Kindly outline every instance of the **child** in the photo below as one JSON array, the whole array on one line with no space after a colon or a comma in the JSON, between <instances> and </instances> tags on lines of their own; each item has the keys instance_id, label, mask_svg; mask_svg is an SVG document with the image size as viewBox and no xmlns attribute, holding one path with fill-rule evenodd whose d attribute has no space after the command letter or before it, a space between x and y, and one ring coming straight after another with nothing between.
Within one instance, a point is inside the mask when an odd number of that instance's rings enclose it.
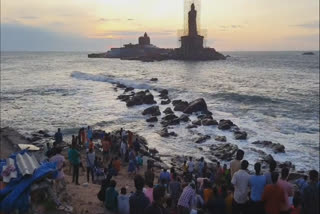
<instances>
[{"instance_id":1,"label":"child","mask_svg":"<svg viewBox=\"0 0 320 214\"><path fill-rule=\"evenodd\" d=\"M127 195L126 194L126 189L127 188L123 187L121 189L120 195L118 197L118 213L121 214L128 214L130 213L129 198L131 196Z\"/></svg>"}]
</instances>

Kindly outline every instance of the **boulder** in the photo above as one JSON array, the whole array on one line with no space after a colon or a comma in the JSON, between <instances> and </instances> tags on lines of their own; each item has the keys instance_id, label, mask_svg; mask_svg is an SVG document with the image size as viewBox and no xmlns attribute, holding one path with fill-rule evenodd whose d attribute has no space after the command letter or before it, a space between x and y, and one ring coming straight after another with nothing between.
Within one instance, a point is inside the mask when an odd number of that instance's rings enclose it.
<instances>
[{"instance_id":1,"label":"boulder","mask_svg":"<svg viewBox=\"0 0 320 214\"><path fill-rule=\"evenodd\" d=\"M220 144L216 145L216 144L211 145L210 149L211 153L211 154L220 159L225 161L229 161L232 160L235 154L238 149L238 147L237 146L233 144L228 143L226 144Z\"/></svg>"},{"instance_id":2,"label":"boulder","mask_svg":"<svg viewBox=\"0 0 320 214\"><path fill-rule=\"evenodd\" d=\"M207 135L203 135L205 136L201 136L194 142L198 144L202 143L211 138L211 136Z\"/></svg>"},{"instance_id":3,"label":"boulder","mask_svg":"<svg viewBox=\"0 0 320 214\"><path fill-rule=\"evenodd\" d=\"M202 125L201 120L195 120L191 122L193 123L191 124L195 125L200 126Z\"/></svg>"},{"instance_id":4,"label":"boulder","mask_svg":"<svg viewBox=\"0 0 320 214\"><path fill-rule=\"evenodd\" d=\"M130 99L131 95L127 95L121 94L123 95L120 95L116 98L122 101L128 101Z\"/></svg>"},{"instance_id":5,"label":"boulder","mask_svg":"<svg viewBox=\"0 0 320 214\"><path fill-rule=\"evenodd\" d=\"M172 103L174 107L174 111L181 111L183 112L188 106L188 102L186 101L179 100L175 100L173 101L172 102Z\"/></svg>"},{"instance_id":6,"label":"boulder","mask_svg":"<svg viewBox=\"0 0 320 214\"><path fill-rule=\"evenodd\" d=\"M246 140L247 138L247 133L244 131L235 131L234 134L236 140Z\"/></svg>"},{"instance_id":7,"label":"boulder","mask_svg":"<svg viewBox=\"0 0 320 214\"><path fill-rule=\"evenodd\" d=\"M151 78L150 81L154 81L152 82L158 81L158 78Z\"/></svg>"},{"instance_id":8,"label":"boulder","mask_svg":"<svg viewBox=\"0 0 320 214\"><path fill-rule=\"evenodd\" d=\"M161 123L164 127L171 125L176 125L180 124L180 120L177 118L178 119L166 120L162 120Z\"/></svg>"},{"instance_id":9,"label":"boulder","mask_svg":"<svg viewBox=\"0 0 320 214\"><path fill-rule=\"evenodd\" d=\"M165 105L170 104L171 100L169 99L165 100L163 100L161 101L161 105Z\"/></svg>"},{"instance_id":10,"label":"boulder","mask_svg":"<svg viewBox=\"0 0 320 214\"><path fill-rule=\"evenodd\" d=\"M174 113L170 107L167 107L163 112L163 113L168 114L173 114Z\"/></svg>"},{"instance_id":11,"label":"boulder","mask_svg":"<svg viewBox=\"0 0 320 214\"><path fill-rule=\"evenodd\" d=\"M231 128L233 126L234 126L233 122L230 120L220 120L219 123L218 128L222 130L227 130Z\"/></svg>"},{"instance_id":12,"label":"boulder","mask_svg":"<svg viewBox=\"0 0 320 214\"><path fill-rule=\"evenodd\" d=\"M201 120L206 119L212 119L214 118L210 115L204 114L200 114L202 115L198 115L197 118Z\"/></svg>"},{"instance_id":13,"label":"boulder","mask_svg":"<svg viewBox=\"0 0 320 214\"><path fill-rule=\"evenodd\" d=\"M126 85L119 83L118 84L117 82L116 87L121 88L126 88Z\"/></svg>"},{"instance_id":14,"label":"boulder","mask_svg":"<svg viewBox=\"0 0 320 214\"><path fill-rule=\"evenodd\" d=\"M198 126L194 124L190 125L189 124L186 128L188 129L197 128Z\"/></svg>"},{"instance_id":15,"label":"boulder","mask_svg":"<svg viewBox=\"0 0 320 214\"><path fill-rule=\"evenodd\" d=\"M171 120L177 119L179 118L175 115L173 114L169 114L165 116L161 119L164 120L168 120L166 121Z\"/></svg>"},{"instance_id":16,"label":"boulder","mask_svg":"<svg viewBox=\"0 0 320 214\"><path fill-rule=\"evenodd\" d=\"M154 116L152 117L151 117L147 119L146 118L146 122L157 122L158 120L158 118Z\"/></svg>"},{"instance_id":17,"label":"boulder","mask_svg":"<svg viewBox=\"0 0 320 214\"><path fill-rule=\"evenodd\" d=\"M124 92L134 91L133 90L135 89L132 87L128 87L124 89L126 90Z\"/></svg>"},{"instance_id":18,"label":"boulder","mask_svg":"<svg viewBox=\"0 0 320 214\"><path fill-rule=\"evenodd\" d=\"M273 143L270 141L256 141L251 144L253 144L265 147L269 147L270 148L276 153L285 153L285 147L281 144L277 143Z\"/></svg>"},{"instance_id":19,"label":"boulder","mask_svg":"<svg viewBox=\"0 0 320 214\"><path fill-rule=\"evenodd\" d=\"M179 120L183 122L187 122L190 121L190 120L188 116L189 115L183 114L179 117Z\"/></svg>"},{"instance_id":20,"label":"boulder","mask_svg":"<svg viewBox=\"0 0 320 214\"><path fill-rule=\"evenodd\" d=\"M152 106L146 109L141 113L144 115L148 115L157 116L161 115L161 113L159 109L159 106Z\"/></svg>"},{"instance_id":21,"label":"boulder","mask_svg":"<svg viewBox=\"0 0 320 214\"><path fill-rule=\"evenodd\" d=\"M226 136L217 136L216 135L215 140L221 142L226 142L227 141Z\"/></svg>"},{"instance_id":22,"label":"boulder","mask_svg":"<svg viewBox=\"0 0 320 214\"><path fill-rule=\"evenodd\" d=\"M194 100L190 103L189 104L186 109L182 112L189 114L192 114L194 112L206 112L208 111L206 102L204 102L206 101L202 98Z\"/></svg>"},{"instance_id":23,"label":"boulder","mask_svg":"<svg viewBox=\"0 0 320 214\"><path fill-rule=\"evenodd\" d=\"M126 101L128 107L136 105L149 104L154 104L157 102L154 100L154 96L147 90L145 91L140 91L131 95L125 96L121 95L117 97L123 101ZM129 100L128 97L128 96L129 96Z\"/></svg>"},{"instance_id":24,"label":"boulder","mask_svg":"<svg viewBox=\"0 0 320 214\"><path fill-rule=\"evenodd\" d=\"M162 137L176 136L178 135L174 132L171 132L169 133L167 128L164 128L157 133Z\"/></svg>"},{"instance_id":25,"label":"boulder","mask_svg":"<svg viewBox=\"0 0 320 214\"><path fill-rule=\"evenodd\" d=\"M169 99L168 94L168 90L166 89L164 89L159 92L160 94L159 95L161 99Z\"/></svg>"},{"instance_id":26,"label":"boulder","mask_svg":"<svg viewBox=\"0 0 320 214\"><path fill-rule=\"evenodd\" d=\"M201 121L202 125L206 126L217 125L218 125L218 122L216 120L210 119L202 119Z\"/></svg>"}]
</instances>

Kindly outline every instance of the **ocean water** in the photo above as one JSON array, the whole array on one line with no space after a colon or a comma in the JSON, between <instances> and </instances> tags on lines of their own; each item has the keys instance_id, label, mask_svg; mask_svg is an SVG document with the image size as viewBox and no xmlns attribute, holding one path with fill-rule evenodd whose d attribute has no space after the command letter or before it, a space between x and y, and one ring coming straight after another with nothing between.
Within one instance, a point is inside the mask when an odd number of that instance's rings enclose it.
<instances>
[{"instance_id":1,"label":"ocean water","mask_svg":"<svg viewBox=\"0 0 320 214\"><path fill-rule=\"evenodd\" d=\"M300 52L236 52L224 53L232 56L225 61L196 62L168 61L156 62L124 61L117 59L88 59L87 53L33 52L2 52L1 57L1 127L8 126L16 128L23 133L29 133L36 130L45 129L53 133L58 127L62 128L64 135L67 139L81 127L91 125L95 129L102 129L109 131L122 127L133 130L146 137L150 145L165 155L179 154L209 157L207 146L218 143L213 138L200 145L194 143L199 133L212 135L225 135L229 143L235 144L246 151L245 157L253 164L260 156L249 148L257 148L273 155L276 160L293 162L297 169L319 168L319 51L313 56L305 56ZM141 113L148 105L127 108L125 104L116 99L122 90L115 91L113 83L119 82L137 89L136 90L149 89L159 102L158 94L154 89L168 89L171 100L180 99L189 101L202 97L206 100L209 110L213 112L214 120L230 119L249 134L247 140L235 140L231 132L219 130L215 127L200 127L190 130L185 128L187 123L171 127L179 136L164 139L156 133L162 128L159 122L150 128ZM285 145L286 154L274 154L271 149L256 147L250 143L257 140L267 140ZM148 81L153 77L159 78L158 82ZM163 110L170 105L160 105L160 109ZM200 151L198 147L202 147L204 151Z\"/></svg>"}]
</instances>

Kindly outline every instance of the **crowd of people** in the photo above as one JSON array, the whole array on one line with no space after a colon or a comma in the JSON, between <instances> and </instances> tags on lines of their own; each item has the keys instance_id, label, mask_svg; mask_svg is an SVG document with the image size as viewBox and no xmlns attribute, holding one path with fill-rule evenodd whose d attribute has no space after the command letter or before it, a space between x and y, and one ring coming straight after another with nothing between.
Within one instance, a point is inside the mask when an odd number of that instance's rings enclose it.
<instances>
[{"instance_id":1,"label":"crowd of people","mask_svg":"<svg viewBox=\"0 0 320 214\"><path fill-rule=\"evenodd\" d=\"M214 167L209 168L203 157L195 161L191 156L181 165L182 173L178 173L175 168L168 169L164 168L157 177L154 171L154 165L151 160L146 163L146 170L142 171L144 159L140 153L140 144L138 140L134 140L133 133L120 130L119 135L120 143L107 134L101 135L102 159L95 155L95 147L92 141L92 131L89 126L88 130L81 129L78 136L73 138L71 147L68 153L68 157L73 169L73 182L78 185L79 167L82 167L79 149L80 144L86 149L87 182L91 176L91 181L102 185L97 196L103 203L106 210L116 213L123 214L209 214L311 214L319 213L319 191L320 187L318 171L312 169L309 174L291 184L288 180L289 168L278 168L275 161L269 162L269 172L261 173L261 162L254 163L254 174L248 171L249 162L244 159L245 155L244 151L239 149L234 160L222 166L217 162ZM117 183L116 176L123 167L127 167L128 176L133 177L136 191L128 193L127 187ZM99 180L99 169L102 176ZM52 157L53 162L58 159ZM59 156L58 160L63 159Z\"/></svg>"}]
</instances>

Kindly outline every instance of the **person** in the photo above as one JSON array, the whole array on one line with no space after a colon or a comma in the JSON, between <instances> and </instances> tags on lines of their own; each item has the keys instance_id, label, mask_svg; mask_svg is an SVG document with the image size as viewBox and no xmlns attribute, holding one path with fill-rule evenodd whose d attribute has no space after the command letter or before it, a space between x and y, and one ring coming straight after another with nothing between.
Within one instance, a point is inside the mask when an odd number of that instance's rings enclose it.
<instances>
[{"instance_id":1,"label":"person","mask_svg":"<svg viewBox=\"0 0 320 214\"><path fill-rule=\"evenodd\" d=\"M225 202L226 208L225 210L226 214L232 214L232 205L233 197L234 187L232 186L230 186L227 192L227 196L225 198Z\"/></svg>"},{"instance_id":2,"label":"person","mask_svg":"<svg viewBox=\"0 0 320 214\"><path fill-rule=\"evenodd\" d=\"M128 134L128 144L129 148L133 148L133 133L132 132L128 130L127 132Z\"/></svg>"},{"instance_id":3,"label":"person","mask_svg":"<svg viewBox=\"0 0 320 214\"><path fill-rule=\"evenodd\" d=\"M188 169L187 162L185 159L182 167L183 171L183 175L186 176L188 172Z\"/></svg>"},{"instance_id":4,"label":"person","mask_svg":"<svg viewBox=\"0 0 320 214\"><path fill-rule=\"evenodd\" d=\"M80 152L76 149L76 145L72 145L72 146L68 153L68 158L71 164L72 164L73 170L72 182L74 182L77 184L75 185L80 185L78 179L79 179L79 175L80 157Z\"/></svg>"},{"instance_id":5,"label":"person","mask_svg":"<svg viewBox=\"0 0 320 214\"><path fill-rule=\"evenodd\" d=\"M129 163L128 170L129 175L134 174L136 174L136 163L135 159L130 159Z\"/></svg>"},{"instance_id":6,"label":"person","mask_svg":"<svg viewBox=\"0 0 320 214\"><path fill-rule=\"evenodd\" d=\"M272 184L271 176L272 172L274 172L276 168L277 164L276 161L272 160L271 160L269 164L269 172L267 172L264 174L266 178L266 183L268 184Z\"/></svg>"},{"instance_id":7,"label":"person","mask_svg":"<svg viewBox=\"0 0 320 214\"><path fill-rule=\"evenodd\" d=\"M72 144L73 145L77 145L77 143L74 135L72 135L71 145Z\"/></svg>"},{"instance_id":8,"label":"person","mask_svg":"<svg viewBox=\"0 0 320 214\"><path fill-rule=\"evenodd\" d=\"M120 195L118 197L118 214L130 214L129 198L130 196L126 194L127 192L125 187L122 187L120 191Z\"/></svg>"},{"instance_id":9,"label":"person","mask_svg":"<svg viewBox=\"0 0 320 214\"><path fill-rule=\"evenodd\" d=\"M165 196L165 191L164 187L160 186L154 188L153 195L154 201L144 210L144 214L168 214L167 210L163 207L164 200Z\"/></svg>"},{"instance_id":10,"label":"person","mask_svg":"<svg viewBox=\"0 0 320 214\"><path fill-rule=\"evenodd\" d=\"M113 168L117 171L117 175L120 171L121 165L121 162L119 158L118 157L115 157L114 161L113 159Z\"/></svg>"},{"instance_id":11,"label":"person","mask_svg":"<svg viewBox=\"0 0 320 214\"><path fill-rule=\"evenodd\" d=\"M54 137L55 140L54 145L56 145L61 144L63 140L63 136L59 127L58 130L55 134Z\"/></svg>"},{"instance_id":12,"label":"person","mask_svg":"<svg viewBox=\"0 0 320 214\"><path fill-rule=\"evenodd\" d=\"M120 151L121 157L124 162L125 160L125 156L127 152L127 145L123 139L121 142Z\"/></svg>"},{"instance_id":13,"label":"person","mask_svg":"<svg viewBox=\"0 0 320 214\"><path fill-rule=\"evenodd\" d=\"M143 165L143 159L141 155L137 154L136 158L136 162L137 170L139 170Z\"/></svg>"},{"instance_id":14,"label":"person","mask_svg":"<svg viewBox=\"0 0 320 214\"><path fill-rule=\"evenodd\" d=\"M81 137L80 135L81 139L81 144L84 145L85 145L86 141L86 134L84 126L82 129L81 127Z\"/></svg>"},{"instance_id":15,"label":"person","mask_svg":"<svg viewBox=\"0 0 320 214\"><path fill-rule=\"evenodd\" d=\"M231 161L230 164L230 166L231 180L235 172L237 172L241 167L241 160L243 159L244 155L244 151L240 149L238 151L237 149L236 158L236 159Z\"/></svg>"},{"instance_id":16,"label":"person","mask_svg":"<svg viewBox=\"0 0 320 214\"><path fill-rule=\"evenodd\" d=\"M117 211L118 203L117 205L118 199L118 193L115 189L116 185L116 181L115 180L111 180L110 182L110 186L108 188L105 193L105 206L107 210L115 212Z\"/></svg>"},{"instance_id":17,"label":"person","mask_svg":"<svg viewBox=\"0 0 320 214\"><path fill-rule=\"evenodd\" d=\"M134 179L135 189L136 187L136 192L131 195L129 200L130 210L130 214L143 214L143 213L145 209L150 203L149 199L146 197L142 190L143 190L144 184L144 180L142 176L140 175L136 175Z\"/></svg>"},{"instance_id":18,"label":"person","mask_svg":"<svg viewBox=\"0 0 320 214\"><path fill-rule=\"evenodd\" d=\"M134 142L134 146L133 144L135 152L138 153L140 151L140 147L141 147L139 142L137 137L135 141Z\"/></svg>"},{"instance_id":19,"label":"person","mask_svg":"<svg viewBox=\"0 0 320 214\"><path fill-rule=\"evenodd\" d=\"M308 176L306 175L304 175L303 178L301 178L295 181L295 183L298 187L300 192L303 193L304 189L308 186Z\"/></svg>"},{"instance_id":20,"label":"person","mask_svg":"<svg viewBox=\"0 0 320 214\"><path fill-rule=\"evenodd\" d=\"M293 188L292 184L290 184L287 180L289 174L289 170L287 167L283 167L281 171L281 176L277 183L278 186L281 187L284 193L285 197L285 203L281 208L281 213L284 214L288 214L291 206L290 204L289 197L292 197L293 195Z\"/></svg>"},{"instance_id":21,"label":"person","mask_svg":"<svg viewBox=\"0 0 320 214\"><path fill-rule=\"evenodd\" d=\"M88 126L87 129L87 139L88 141L93 138L93 134L92 130L90 126Z\"/></svg>"},{"instance_id":22,"label":"person","mask_svg":"<svg viewBox=\"0 0 320 214\"><path fill-rule=\"evenodd\" d=\"M281 207L285 204L285 197L284 193L282 189L277 183L279 175L277 172L272 172L271 175L272 184L268 184L264 189L262 196L262 201L264 202L264 206L266 214L280 214Z\"/></svg>"},{"instance_id":23,"label":"person","mask_svg":"<svg viewBox=\"0 0 320 214\"><path fill-rule=\"evenodd\" d=\"M215 171L215 183L219 185L220 184L221 184L222 179L224 172L223 168L221 168L220 162L217 162L216 168Z\"/></svg>"},{"instance_id":24,"label":"person","mask_svg":"<svg viewBox=\"0 0 320 214\"><path fill-rule=\"evenodd\" d=\"M54 155L48 160L51 162L55 162L57 165L58 172L57 176L54 181L55 191L56 189L57 194L62 195L65 191L66 185L64 177L65 177L63 170L63 169L65 166L65 159L63 155L61 155L62 149L61 147L57 147L55 150L55 155Z\"/></svg>"},{"instance_id":25,"label":"person","mask_svg":"<svg viewBox=\"0 0 320 214\"><path fill-rule=\"evenodd\" d=\"M94 182L94 169L95 163L94 165L95 161L95 153L92 148L90 148L88 153L87 154L87 181L89 184L89 177L90 177L89 175L91 174L93 184Z\"/></svg>"},{"instance_id":26,"label":"person","mask_svg":"<svg viewBox=\"0 0 320 214\"><path fill-rule=\"evenodd\" d=\"M251 202L250 209L250 213L254 214L255 213L259 213L263 214L264 210L263 206L263 202L261 200L262 195L264 188L266 185L266 178L265 176L260 174L261 170L261 164L258 162L254 164L255 174L250 177L249 184L251 188L250 200Z\"/></svg>"},{"instance_id":27,"label":"person","mask_svg":"<svg viewBox=\"0 0 320 214\"><path fill-rule=\"evenodd\" d=\"M301 213L305 214L318 213L319 213L319 189L318 180L319 174L318 176L318 171L315 170L311 170L309 173L309 181L308 185L304 190L302 194L302 206Z\"/></svg>"},{"instance_id":28,"label":"person","mask_svg":"<svg viewBox=\"0 0 320 214\"><path fill-rule=\"evenodd\" d=\"M210 182L206 179L202 182L204 182L203 187L203 198L205 203L206 203L213 198L213 190L212 190Z\"/></svg>"},{"instance_id":29,"label":"person","mask_svg":"<svg viewBox=\"0 0 320 214\"><path fill-rule=\"evenodd\" d=\"M170 181L170 174L165 167L161 173L160 174L160 178L159 176L160 181L164 181L165 184L168 184Z\"/></svg>"},{"instance_id":30,"label":"person","mask_svg":"<svg viewBox=\"0 0 320 214\"><path fill-rule=\"evenodd\" d=\"M203 175L204 164L205 166L204 162L205 163L204 161L204 157L201 157L198 164L198 177L202 177Z\"/></svg>"},{"instance_id":31,"label":"person","mask_svg":"<svg viewBox=\"0 0 320 214\"><path fill-rule=\"evenodd\" d=\"M184 188L182 193L178 201L178 210L179 214L189 214L191 210L192 202L193 204L193 199L196 197L195 186L194 184L189 184Z\"/></svg>"},{"instance_id":32,"label":"person","mask_svg":"<svg viewBox=\"0 0 320 214\"><path fill-rule=\"evenodd\" d=\"M219 195L217 187L214 187L213 190L213 197L207 202L205 206L209 212L209 213L216 214L225 214L226 206L224 196L225 198L225 191L220 194Z\"/></svg>"},{"instance_id":33,"label":"person","mask_svg":"<svg viewBox=\"0 0 320 214\"><path fill-rule=\"evenodd\" d=\"M111 145L111 143L107 135L106 134L101 142L103 150L103 162L106 163L108 162L109 152Z\"/></svg>"},{"instance_id":34,"label":"person","mask_svg":"<svg viewBox=\"0 0 320 214\"><path fill-rule=\"evenodd\" d=\"M290 214L300 214L301 212L301 192L297 191L294 193L293 202L293 206L291 210Z\"/></svg>"},{"instance_id":35,"label":"person","mask_svg":"<svg viewBox=\"0 0 320 214\"><path fill-rule=\"evenodd\" d=\"M173 209L174 208L176 208L176 205L179 199L180 194L182 189L181 188L181 184L178 180L177 178L177 174L175 173L173 173L172 176L172 180L169 184L169 193L172 200Z\"/></svg>"},{"instance_id":36,"label":"person","mask_svg":"<svg viewBox=\"0 0 320 214\"><path fill-rule=\"evenodd\" d=\"M151 183L147 183L147 187L145 188L143 188L143 192L148 198L151 204L153 201L153 184Z\"/></svg>"},{"instance_id":37,"label":"person","mask_svg":"<svg viewBox=\"0 0 320 214\"><path fill-rule=\"evenodd\" d=\"M152 184L153 186L154 180L155 174L154 174L152 166L148 165L147 168L147 170L145 172L144 177L147 185Z\"/></svg>"},{"instance_id":38,"label":"person","mask_svg":"<svg viewBox=\"0 0 320 214\"><path fill-rule=\"evenodd\" d=\"M248 196L247 198L249 187L249 182L250 176L247 171L248 164L248 160L245 160L241 161L241 169L235 172L232 178L231 182L234 186L235 191L234 192L234 197L232 209L233 210L233 214L238 214L242 213L243 214L247 212L247 204Z\"/></svg>"},{"instance_id":39,"label":"person","mask_svg":"<svg viewBox=\"0 0 320 214\"><path fill-rule=\"evenodd\" d=\"M190 181L192 178L192 176L194 169L195 166L193 161L191 156L190 158L189 156L189 161L187 162L188 172L188 176L187 176Z\"/></svg>"}]
</instances>

